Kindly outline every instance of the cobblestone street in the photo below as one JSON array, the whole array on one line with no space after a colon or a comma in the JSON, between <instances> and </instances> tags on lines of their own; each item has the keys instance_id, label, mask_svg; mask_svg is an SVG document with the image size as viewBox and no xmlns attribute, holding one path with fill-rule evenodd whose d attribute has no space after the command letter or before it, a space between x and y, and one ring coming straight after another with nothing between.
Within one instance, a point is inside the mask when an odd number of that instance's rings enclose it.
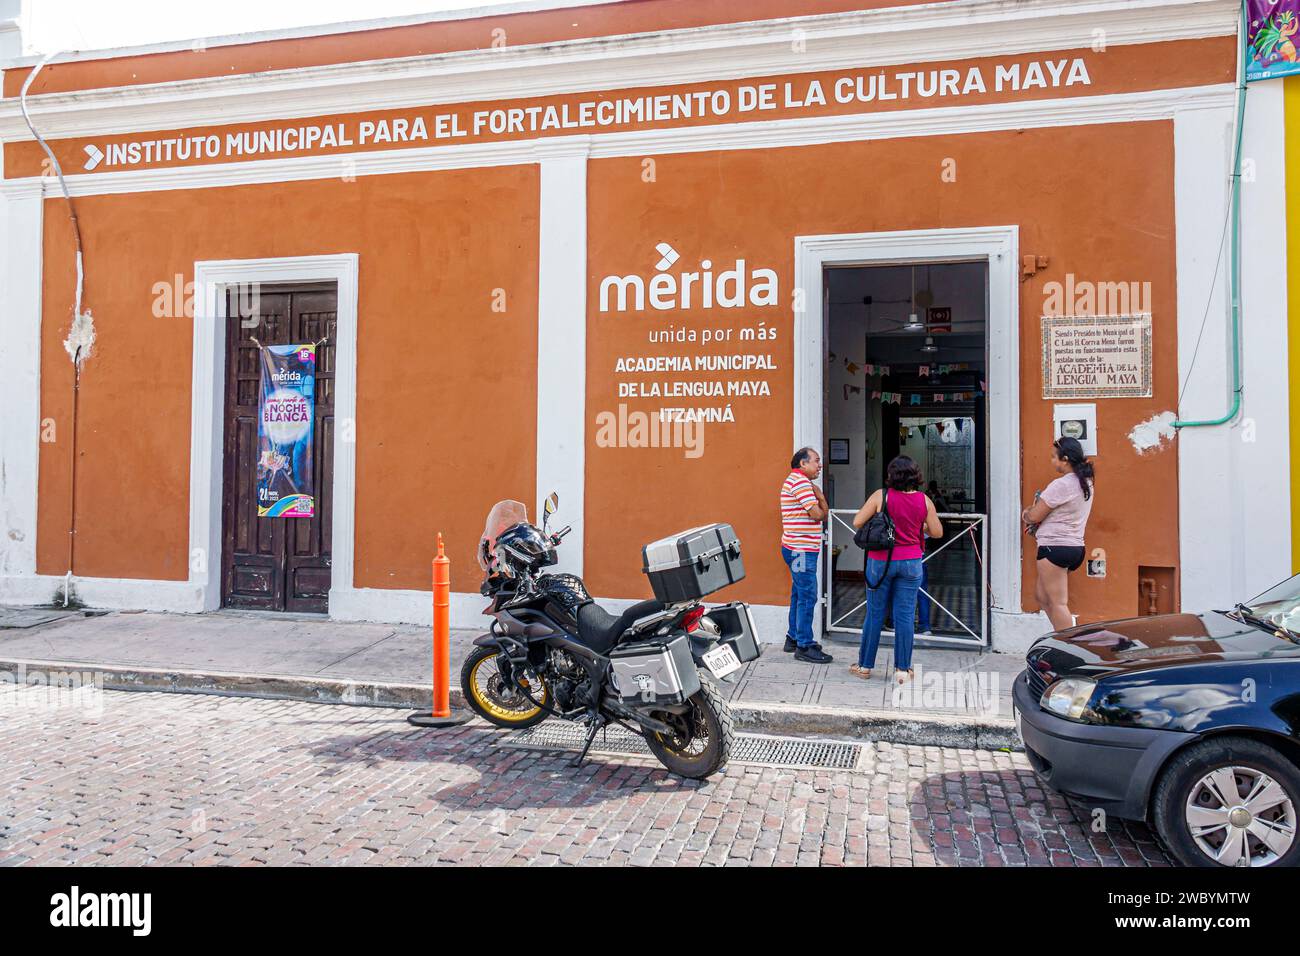
<instances>
[{"instance_id":1,"label":"cobblestone street","mask_svg":"<svg viewBox=\"0 0 1300 956\"><path fill-rule=\"evenodd\" d=\"M74 706L49 707L41 690L5 688L0 696L0 748L5 770L0 786L0 864L401 864L972 865L1135 866L1166 865L1147 828L1113 822L1107 833L1091 833L1091 815L1041 788L1022 754L870 743L864 772L798 770L735 764L706 784L677 779L648 759L596 755L577 770L566 753L501 747L502 733L478 721L451 731L431 732L409 727L400 711L196 695L106 692L97 718Z\"/></svg>"}]
</instances>

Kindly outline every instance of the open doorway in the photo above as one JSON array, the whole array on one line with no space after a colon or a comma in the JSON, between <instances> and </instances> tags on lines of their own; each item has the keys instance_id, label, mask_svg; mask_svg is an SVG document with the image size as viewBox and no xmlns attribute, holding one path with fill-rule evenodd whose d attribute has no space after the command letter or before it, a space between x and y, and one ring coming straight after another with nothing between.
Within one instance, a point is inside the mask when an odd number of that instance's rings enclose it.
<instances>
[{"instance_id":1,"label":"open doorway","mask_svg":"<svg viewBox=\"0 0 1300 956\"><path fill-rule=\"evenodd\" d=\"M823 272L825 364L823 370L827 497L832 509L824 629L845 634L860 632L865 614L864 553L853 544L851 518L869 495L882 486L887 464L901 453L915 459L944 525L944 537L927 545L917 623L918 642L947 646L985 646L988 632L989 432L987 406L989 367L989 264L984 260L827 266Z\"/></svg>"}]
</instances>

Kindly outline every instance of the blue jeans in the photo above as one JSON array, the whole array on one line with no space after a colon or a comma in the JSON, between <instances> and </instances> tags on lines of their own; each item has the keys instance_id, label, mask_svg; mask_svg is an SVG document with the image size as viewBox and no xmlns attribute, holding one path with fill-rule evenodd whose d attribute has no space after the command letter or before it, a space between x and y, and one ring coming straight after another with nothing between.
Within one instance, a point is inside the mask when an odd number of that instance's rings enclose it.
<instances>
[{"instance_id":1,"label":"blue jeans","mask_svg":"<svg viewBox=\"0 0 1300 956\"><path fill-rule=\"evenodd\" d=\"M782 547L781 554L791 573L792 581L790 600L789 620L787 636L795 640L800 647L807 647L814 643L812 628L813 615L817 600L817 572L819 551L795 551Z\"/></svg>"},{"instance_id":2,"label":"blue jeans","mask_svg":"<svg viewBox=\"0 0 1300 956\"><path fill-rule=\"evenodd\" d=\"M928 575L925 562L923 561L917 601L918 607L918 615L915 628L917 633L928 633L932 628L932 606L931 601L925 593L928 589Z\"/></svg>"},{"instance_id":3,"label":"blue jeans","mask_svg":"<svg viewBox=\"0 0 1300 956\"><path fill-rule=\"evenodd\" d=\"M891 609L895 636L894 648L895 666L901 670L911 670L917 597L923 573L921 559L895 560L889 563L887 572L885 560L868 559L866 569L867 582L880 581L880 586L868 589L867 613L863 628L858 665L864 668L874 668L887 608Z\"/></svg>"}]
</instances>

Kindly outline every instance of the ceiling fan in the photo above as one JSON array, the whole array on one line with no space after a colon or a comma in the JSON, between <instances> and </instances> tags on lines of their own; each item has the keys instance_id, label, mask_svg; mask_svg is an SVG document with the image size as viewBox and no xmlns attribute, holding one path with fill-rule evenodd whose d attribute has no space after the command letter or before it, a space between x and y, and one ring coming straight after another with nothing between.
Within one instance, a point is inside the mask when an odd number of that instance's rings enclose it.
<instances>
[{"instance_id":1,"label":"ceiling fan","mask_svg":"<svg viewBox=\"0 0 1300 956\"><path fill-rule=\"evenodd\" d=\"M911 310L907 321L903 328L906 332L920 332L925 330L925 324L921 319L917 310L917 297L915 275L915 266L910 266L911 290ZM927 288L925 294L927 301L926 307L933 303L933 293Z\"/></svg>"},{"instance_id":2,"label":"ceiling fan","mask_svg":"<svg viewBox=\"0 0 1300 956\"><path fill-rule=\"evenodd\" d=\"M921 310L928 309L934 304L934 295L932 290L930 265L926 265L925 288L918 290L916 286L916 266L909 267L910 293L907 299L887 299L866 295L854 300L827 300L831 306L851 306L860 304L866 307L868 327L873 317L872 310L873 305L897 305L906 304L910 307L907 317L882 317L882 321L893 323L897 328L889 331L870 333L875 336L931 335ZM943 322L943 326L953 330L964 327L983 329L987 323L981 318L971 320Z\"/></svg>"}]
</instances>

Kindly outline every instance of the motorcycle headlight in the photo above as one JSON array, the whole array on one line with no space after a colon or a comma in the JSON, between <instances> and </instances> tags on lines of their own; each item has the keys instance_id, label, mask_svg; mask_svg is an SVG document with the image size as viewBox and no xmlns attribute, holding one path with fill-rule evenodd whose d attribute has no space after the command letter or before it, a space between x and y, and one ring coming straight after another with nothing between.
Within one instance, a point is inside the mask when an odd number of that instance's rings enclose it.
<instances>
[{"instance_id":1,"label":"motorcycle headlight","mask_svg":"<svg viewBox=\"0 0 1300 956\"><path fill-rule=\"evenodd\" d=\"M1055 681L1044 691L1039 704L1046 710L1071 720L1081 720L1096 687L1096 681L1082 678L1069 678Z\"/></svg>"}]
</instances>

